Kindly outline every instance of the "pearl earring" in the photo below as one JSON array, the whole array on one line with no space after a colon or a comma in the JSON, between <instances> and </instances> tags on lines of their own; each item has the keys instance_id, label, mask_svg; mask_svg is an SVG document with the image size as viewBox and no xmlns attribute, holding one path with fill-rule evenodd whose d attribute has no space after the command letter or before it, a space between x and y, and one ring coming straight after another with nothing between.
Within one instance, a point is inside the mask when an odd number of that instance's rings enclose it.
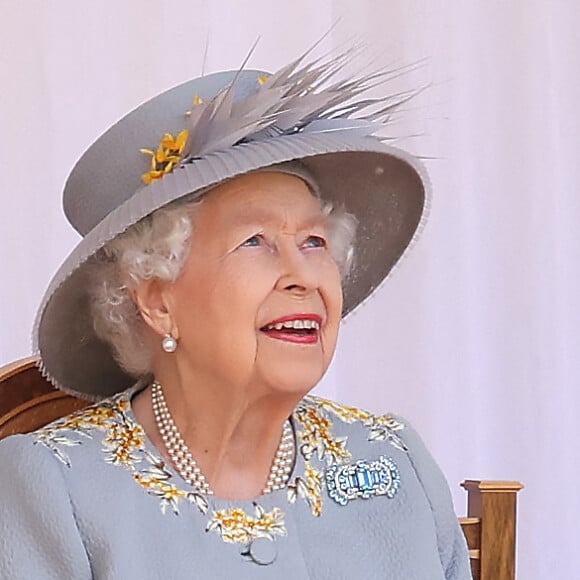
<instances>
[{"instance_id":1,"label":"pearl earring","mask_svg":"<svg viewBox=\"0 0 580 580\"><path fill-rule=\"evenodd\" d=\"M172 335L168 333L163 338L161 342L164 351L170 353L174 353L177 348L177 341Z\"/></svg>"}]
</instances>

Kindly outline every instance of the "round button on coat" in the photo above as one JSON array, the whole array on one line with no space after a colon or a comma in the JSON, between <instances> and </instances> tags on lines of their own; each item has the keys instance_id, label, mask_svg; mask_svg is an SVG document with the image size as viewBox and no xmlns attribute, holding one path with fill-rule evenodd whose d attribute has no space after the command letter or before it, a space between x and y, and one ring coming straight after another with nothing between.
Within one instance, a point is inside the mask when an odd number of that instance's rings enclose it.
<instances>
[{"instance_id":1,"label":"round button on coat","mask_svg":"<svg viewBox=\"0 0 580 580\"><path fill-rule=\"evenodd\" d=\"M242 554L258 565L265 566L272 564L276 560L277 554L276 544L273 541L266 538L258 538L251 541Z\"/></svg>"}]
</instances>

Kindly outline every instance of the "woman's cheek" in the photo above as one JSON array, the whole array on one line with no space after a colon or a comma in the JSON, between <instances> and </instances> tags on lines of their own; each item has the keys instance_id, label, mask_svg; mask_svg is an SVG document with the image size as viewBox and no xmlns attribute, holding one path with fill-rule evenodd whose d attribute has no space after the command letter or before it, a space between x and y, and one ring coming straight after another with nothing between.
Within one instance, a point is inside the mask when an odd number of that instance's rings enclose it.
<instances>
[{"instance_id":1,"label":"woman's cheek","mask_svg":"<svg viewBox=\"0 0 580 580\"><path fill-rule=\"evenodd\" d=\"M342 283L342 278L337 264L331 257L322 264L320 269L321 273L321 288L327 299L331 304L335 305L339 312L338 316L341 316L343 296Z\"/></svg>"}]
</instances>

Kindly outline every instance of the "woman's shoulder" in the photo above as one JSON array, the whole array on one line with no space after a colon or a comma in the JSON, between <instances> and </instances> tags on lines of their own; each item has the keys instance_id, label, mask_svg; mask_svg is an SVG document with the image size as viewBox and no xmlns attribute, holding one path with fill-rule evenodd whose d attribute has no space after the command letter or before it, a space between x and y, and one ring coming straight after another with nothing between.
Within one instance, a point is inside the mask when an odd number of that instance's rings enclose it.
<instances>
[{"instance_id":1,"label":"woman's shoulder","mask_svg":"<svg viewBox=\"0 0 580 580\"><path fill-rule=\"evenodd\" d=\"M38 439L37 434L33 433L12 435L0 441L0 528L0 537L3 548L0 552L0 578L90 578L90 569L87 557L81 541L70 496L66 469Z\"/></svg>"},{"instance_id":2,"label":"woman's shoulder","mask_svg":"<svg viewBox=\"0 0 580 580\"><path fill-rule=\"evenodd\" d=\"M8 436L0 441L0 465L2 465L2 469L0 469L0 481L4 476L13 480L18 478L20 474L29 474L38 471L42 466L47 457L43 451L37 447L33 432L26 434L16 434Z\"/></svg>"},{"instance_id":3,"label":"woman's shoulder","mask_svg":"<svg viewBox=\"0 0 580 580\"><path fill-rule=\"evenodd\" d=\"M143 433L141 427L133 423L129 418L130 400L126 393L121 393L58 419L30 433L9 436L0 442L0 458L5 466L7 462L25 462L31 461L35 465L41 465L49 458L69 468L73 465L71 457L82 453L83 458L91 448L101 449L105 440L117 437L125 439L135 432Z\"/></svg>"},{"instance_id":4,"label":"woman's shoulder","mask_svg":"<svg viewBox=\"0 0 580 580\"><path fill-rule=\"evenodd\" d=\"M347 436L357 441L376 442L386 442L403 452L407 452L406 434L413 430L405 419L393 413L379 414L373 413L364 409L316 396L307 396L296 409L294 416L296 422L308 431L316 431L320 433L333 432L341 436Z\"/></svg>"},{"instance_id":5,"label":"woman's shoulder","mask_svg":"<svg viewBox=\"0 0 580 580\"><path fill-rule=\"evenodd\" d=\"M299 438L308 451L316 452L322 457L330 454L329 460L338 463L350 463L384 454L398 463L408 463L420 484L434 511L447 511L451 503L451 498L447 482L441 470L418 433L407 419L394 413L376 414L369 411L320 397L308 396L303 400L294 413Z\"/></svg>"},{"instance_id":6,"label":"woman's shoulder","mask_svg":"<svg viewBox=\"0 0 580 580\"><path fill-rule=\"evenodd\" d=\"M345 475L341 481L351 482L352 489L346 491L352 494L359 488L369 495L368 489L371 483L379 481L397 482L391 486L393 497L400 486L405 488L404 496L411 504L408 509L417 509L423 497L434 522L441 561L450 578L468 578L465 541L457 522L448 485L444 475L421 438L407 419L393 413L378 414L318 397L309 396L303 401L294 414L298 427L299 438L307 448L307 453L315 453L330 464L327 472ZM386 471L389 475L382 479L381 473Z\"/></svg>"},{"instance_id":7,"label":"woman's shoulder","mask_svg":"<svg viewBox=\"0 0 580 580\"><path fill-rule=\"evenodd\" d=\"M8 513L8 505L12 506L16 513L29 513L33 505L40 500L40 495L44 495L44 500L54 501L54 489L65 489L65 477L60 465L43 446L39 445L34 433L12 435L0 441L0 504L4 512ZM41 485L44 493L39 495L39 485Z\"/></svg>"}]
</instances>

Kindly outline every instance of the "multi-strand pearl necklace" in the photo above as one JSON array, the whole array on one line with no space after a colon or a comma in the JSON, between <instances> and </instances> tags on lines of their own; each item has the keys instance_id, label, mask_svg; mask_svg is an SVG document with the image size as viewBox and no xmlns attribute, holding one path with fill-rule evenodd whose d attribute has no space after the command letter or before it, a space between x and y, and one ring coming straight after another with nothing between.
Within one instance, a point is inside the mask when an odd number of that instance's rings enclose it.
<instances>
[{"instance_id":1,"label":"multi-strand pearl necklace","mask_svg":"<svg viewBox=\"0 0 580 580\"><path fill-rule=\"evenodd\" d=\"M156 424L170 458L179 474L187 484L204 494L210 495L214 493L177 428L167 405L161 385L157 382L152 383L152 405ZM294 436L291 424L288 419L284 424L283 431L278 448L275 455L266 484L262 491L263 496L281 488L287 484L291 472L294 459Z\"/></svg>"}]
</instances>

